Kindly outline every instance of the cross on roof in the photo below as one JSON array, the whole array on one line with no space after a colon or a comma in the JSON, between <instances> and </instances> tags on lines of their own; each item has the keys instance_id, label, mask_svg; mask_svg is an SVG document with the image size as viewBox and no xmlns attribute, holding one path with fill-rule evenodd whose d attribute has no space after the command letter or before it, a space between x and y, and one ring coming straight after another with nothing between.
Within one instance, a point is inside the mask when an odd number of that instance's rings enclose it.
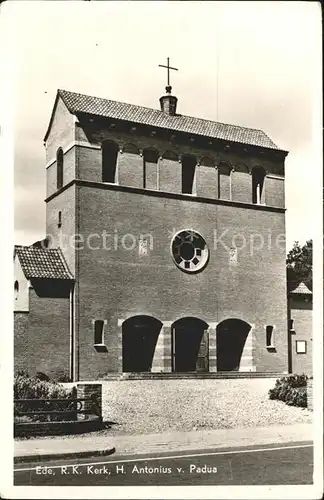
<instances>
[{"instance_id":1,"label":"cross on roof","mask_svg":"<svg viewBox=\"0 0 324 500\"><path fill-rule=\"evenodd\" d=\"M178 71L178 69L170 66L169 63L169 56L167 59L167 65L159 65L159 67L162 67L167 69L167 84L166 91L169 93L171 93L172 86L171 88L170 83L170 70L174 70Z\"/></svg>"}]
</instances>

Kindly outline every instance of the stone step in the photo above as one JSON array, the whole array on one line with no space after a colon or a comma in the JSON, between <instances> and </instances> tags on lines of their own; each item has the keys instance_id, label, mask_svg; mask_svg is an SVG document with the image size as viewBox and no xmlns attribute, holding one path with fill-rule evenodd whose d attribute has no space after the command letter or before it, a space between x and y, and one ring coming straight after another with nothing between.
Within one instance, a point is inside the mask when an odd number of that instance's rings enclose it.
<instances>
[{"instance_id":1,"label":"stone step","mask_svg":"<svg viewBox=\"0 0 324 500\"><path fill-rule=\"evenodd\" d=\"M189 373L181 372L160 373L148 372L143 372L141 373L111 373L104 376L102 380L141 380L146 379L150 380L173 379L228 379L251 378L280 378L288 375L287 373L277 372L193 372Z\"/></svg>"}]
</instances>

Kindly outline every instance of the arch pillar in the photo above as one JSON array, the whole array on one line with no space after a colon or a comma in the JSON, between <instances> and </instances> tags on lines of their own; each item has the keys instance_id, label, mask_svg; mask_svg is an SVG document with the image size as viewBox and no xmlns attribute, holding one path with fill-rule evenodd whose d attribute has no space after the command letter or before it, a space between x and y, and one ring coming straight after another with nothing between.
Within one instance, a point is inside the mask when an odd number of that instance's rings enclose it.
<instances>
[{"instance_id":1,"label":"arch pillar","mask_svg":"<svg viewBox=\"0 0 324 500\"><path fill-rule=\"evenodd\" d=\"M248 335L244 346L240 363L239 371L242 372L254 372L256 371L256 367L254 364L254 358L253 354L254 348L255 326L254 324L251 324L251 329Z\"/></svg>"},{"instance_id":2,"label":"arch pillar","mask_svg":"<svg viewBox=\"0 0 324 500\"><path fill-rule=\"evenodd\" d=\"M163 353L162 360L163 372L172 372L172 338L171 329L172 321L163 321L163 325L160 334L162 337L162 349Z\"/></svg>"},{"instance_id":3,"label":"arch pillar","mask_svg":"<svg viewBox=\"0 0 324 500\"><path fill-rule=\"evenodd\" d=\"M164 336L165 336L164 332L164 328L162 327L158 337L157 343L155 349L152 365L151 371L154 372L163 372L164 370Z\"/></svg>"},{"instance_id":4,"label":"arch pillar","mask_svg":"<svg viewBox=\"0 0 324 500\"><path fill-rule=\"evenodd\" d=\"M217 370L217 352L216 333L217 323L209 323L209 327L207 330L209 341L208 355L209 359L209 372L216 372Z\"/></svg>"},{"instance_id":5,"label":"arch pillar","mask_svg":"<svg viewBox=\"0 0 324 500\"><path fill-rule=\"evenodd\" d=\"M117 153L116 169L115 176L115 184L119 185L119 174L121 159L121 155L122 157L123 152L122 148L120 148Z\"/></svg>"},{"instance_id":6,"label":"arch pillar","mask_svg":"<svg viewBox=\"0 0 324 500\"><path fill-rule=\"evenodd\" d=\"M122 357L123 349L123 343L122 326L125 320L120 318L117 321L117 359L118 363L117 370L119 373L123 372L123 355Z\"/></svg>"}]
</instances>

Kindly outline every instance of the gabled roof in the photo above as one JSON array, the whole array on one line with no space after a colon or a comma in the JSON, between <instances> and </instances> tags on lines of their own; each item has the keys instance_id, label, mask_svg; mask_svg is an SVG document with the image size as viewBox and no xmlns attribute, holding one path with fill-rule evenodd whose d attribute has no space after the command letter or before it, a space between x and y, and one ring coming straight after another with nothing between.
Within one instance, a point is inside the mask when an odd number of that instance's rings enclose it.
<instances>
[{"instance_id":1,"label":"gabled roof","mask_svg":"<svg viewBox=\"0 0 324 500\"><path fill-rule=\"evenodd\" d=\"M178 114L174 116L169 115L159 110L140 106L72 92L58 89L56 99L52 115L48 129L44 141L47 139L53 118L54 111L59 97L61 97L67 108L72 114L77 115L83 113L103 117L127 121L136 124L142 124L158 128L166 129L176 132L180 132L203 136L213 139L218 139L281 151L275 143L261 130L226 124L218 122Z\"/></svg>"},{"instance_id":2,"label":"gabled roof","mask_svg":"<svg viewBox=\"0 0 324 500\"><path fill-rule=\"evenodd\" d=\"M15 246L15 255L18 255L19 261L25 276L28 279L37 278L70 280L74 279L66 263L60 248L51 249L43 248L36 248L32 246Z\"/></svg>"},{"instance_id":3,"label":"gabled roof","mask_svg":"<svg viewBox=\"0 0 324 500\"><path fill-rule=\"evenodd\" d=\"M312 292L302 281L294 290L290 291L290 294L309 295L312 295Z\"/></svg>"}]
</instances>

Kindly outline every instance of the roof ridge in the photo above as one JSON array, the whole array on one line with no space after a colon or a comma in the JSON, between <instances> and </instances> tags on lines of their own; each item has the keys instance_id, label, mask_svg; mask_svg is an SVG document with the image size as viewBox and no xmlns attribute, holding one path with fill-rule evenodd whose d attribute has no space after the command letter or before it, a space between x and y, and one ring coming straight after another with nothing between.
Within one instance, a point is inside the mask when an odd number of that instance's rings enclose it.
<instances>
[{"instance_id":1,"label":"roof ridge","mask_svg":"<svg viewBox=\"0 0 324 500\"><path fill-rule=\"evenodd\" d=\"M17 249L26 249L34 251L55 251L61 248L59 247L52 248L42 247L37 247L32 244L30 245L14 245L14 248Z\"/></svg>"},{"instance_id":2,"label":"roof ridge","mask_svg":"<svg viewBox=\"0 0 324 500\"><path fill-rule=\"evenodd\" d=\"M300 281L298 285L292 290L291 289L290 293L295 293L299 290L298 289L302 290L305 289L307 290L303 293L307 293L312 294L312 292L308 285L303 281Z\"/></svg>"},{"instance_id":3,"label":"roof ridge","mask_svg":"<svg viewBox=\"0 0 324 500\"><path fill-rule=\"evenodd\" d=\"M64 100L64 96L60 93L64 92L75 95L83 97L88 97L92 99L98 99L111 102L134 107L148 110L156 112L163 114L163 111L158 109L132 103L129 103L124 101L120 101L103 97L96 96L62 89L58 89L58 93ZM258 131L268 136L267 137L271 140L269 136L260 128L249 127L227 123L216 120L209 119L182 114L177 113L174 117L181 117L198 120L211 123L215 123L226 126L236 127L242 129L253 131ZM70 111L69 105L65 102L66 105Z\"/></svg>"}]
</instances>

